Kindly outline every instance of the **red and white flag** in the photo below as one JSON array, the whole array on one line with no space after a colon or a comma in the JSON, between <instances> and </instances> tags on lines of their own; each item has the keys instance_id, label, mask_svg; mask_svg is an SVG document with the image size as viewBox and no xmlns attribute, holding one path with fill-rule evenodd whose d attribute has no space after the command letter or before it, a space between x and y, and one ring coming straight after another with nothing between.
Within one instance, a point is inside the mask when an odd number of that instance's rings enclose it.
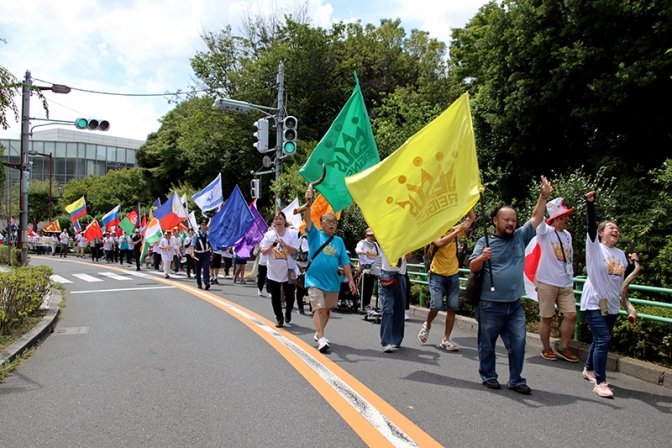
<instances>
[{"instance_id":1,"label":"red and white flag","mask_svg":"<svg viewBox=\"0 0 672 448\"><path fill-rule=\"evenodd\" d=\"M536 236L531 239L525 250L524 271L524 283L527 296L536 301L538 301L537 294L534 283L537 270L541 256L541 247L539 246Z\"/></svg>"}]
</instances>

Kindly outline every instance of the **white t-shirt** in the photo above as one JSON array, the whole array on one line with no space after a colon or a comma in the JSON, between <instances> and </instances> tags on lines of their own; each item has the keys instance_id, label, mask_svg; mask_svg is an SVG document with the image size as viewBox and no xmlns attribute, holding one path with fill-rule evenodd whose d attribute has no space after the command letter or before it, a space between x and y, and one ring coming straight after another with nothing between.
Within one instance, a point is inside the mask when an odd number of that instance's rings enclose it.
<instances>
[{"instance_id":1,"label":"white t-shirt","mask_svg":"<svg viewBox=\"0 0 672 448\"><path fill-rule=\"evenodd\" d=\"M393 266L388 260L384 253L381 250L382 262L382 270L387 271L393 272L397 272L403 275L406 274L407 266L407 260L403 256L401 259L401 264L398 268L396 265L396 261Z\"/></svg>"},{"instance_id":2,"label":"white t-shirt","mask_svg":"<svg viewBox=\"0 0 672 448\"><path fill-rule=\"evenodd\" d=\"M173 235L171 238L171 245L173 246L174 252L175 253L179 255L181 254L181 248L182 244L181 240L177 237Z\"/></svg>"},{"instance_id":3,"label":"white t-shirt","mask_svg":"<svg viewBox=\"0 0 672 448\"><path fill-rule=\"evenodd\" d=\"M107 251L112 249L114 242L113 238L111 237L107 237L103 238L103 250Z\"/></svg>"},{"instance_id":4,"label":"white t-shirt","mask_svg":"<svg viewBox=\"0 0 672 448\"><path fill-rule=\"evenodd\" d=\"M170 241L164 237L159 241L159 252L161 256L162 261L166 262L167 261L172 261L173 257L175 253L174 247L171 241Z\"/></svg>"},{"instance_id":5,"label":"white t-shirt","mask_svg":"<svg viewBox=\"0 0 672 448\"><path fill-rule=\"evenodd\" d=\"M628 264L627 259L623 251L617 248L609 248L599 242L599 236L593 243L588 236L586 243L586 260L588 272L588 278L583 289L581 299L581 310L600 310L599 300L603 298L608 300L608 314L618 314L620 307L620 294L626 268Z\"/></svg>"},{"instance_id":6,"label":"white t-shirt","mask_svg":"<svg viewBox=\"0 0 672 448\"><path fill-rule=\"evenodd\" d=\"M63 244L67 245L69 242L69 240L70 238L68 233L64 231L60 235L60 240L61 244Z\"/></svg>"},{"instance_id":7,"label":"white t-shirt","mask_svg":"<svg viewBox=\"0 0 672 448\"><path fill-rule=\"evenodd\" d=\"M272 250L267 256L267 262L268 272L267 277L271 280L282 283L288 281L288 273L290 266L294 267L295 263L290 263L289 257L292 256L287 252L278 244ZM298 231L294 229L286 228L285 233L282 237L272 227L265 235L260 244L262 250L271 247L276 239L282 239L286 245L294 248L298 248Z\"/></svg>"},{"instance_id":8,"label":"white t-shirt","mask_svg":"<svg viewBox=\"0 0 672 448\"><path fill-rule=\"evenodd\" d=\"M84 248L86 247L88 243L88 239L83 236L80 233L77 246L80 247Z\"/></svg>"},{"instance_id":9,"label":"white t-shirt","mask_svg":"<svg viewBox=\"0 0 672 448\"><path fill-rule=\"evenodd\" d=\"M360 264L373 264L376 260L376 256L382 253L382 251L379 246L377 242L372 242L370 243L366 240L361 240L357 245L355 251L358 255ZM370 257L364 253L365 251L374 253L376 255L374 257Z\"/></svg>"},{"instance_id":10,"label":"white t-shirt","mask_svg":"<svg viewBox=\"0 0 672 448\"><path fill-rule=\"evenodd\" d=\"M558 287L573 287L572 277L567 272L566 264L572 265L573 255L572 238L569 232L565 231L558 231L552 226L542 222L537 228L537 241L541 249L541 256L535 277L535 279L542 283Z\"/></svg>"}]
</instances>

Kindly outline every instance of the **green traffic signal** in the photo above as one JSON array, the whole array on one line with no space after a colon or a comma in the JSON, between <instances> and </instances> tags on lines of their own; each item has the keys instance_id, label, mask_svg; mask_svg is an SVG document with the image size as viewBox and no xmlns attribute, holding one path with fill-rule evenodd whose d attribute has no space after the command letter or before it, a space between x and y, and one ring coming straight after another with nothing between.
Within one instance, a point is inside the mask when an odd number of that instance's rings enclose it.
<instances>
[{"instance_id":1,"label":"green traffic signal","mask_svg":"<svg viewBox=\"0 0 672 448\"><path fill-rule=\"evenodd\" d=\"M88 120L84 118L78 118L74 123L77 129L83 130L88 128Z\"/></svg>"},{"instance_id":2,"label":"green traffic signal","mask_svg":"<svg viewBox=\"0 0 672 448\"><path fill-rule=\"evenodd\" d=\"M296 146L294 142L289 141L284 143L283 150L284 154L289 155L294 153L296 149Z\"/></svg>"}]
</instances>

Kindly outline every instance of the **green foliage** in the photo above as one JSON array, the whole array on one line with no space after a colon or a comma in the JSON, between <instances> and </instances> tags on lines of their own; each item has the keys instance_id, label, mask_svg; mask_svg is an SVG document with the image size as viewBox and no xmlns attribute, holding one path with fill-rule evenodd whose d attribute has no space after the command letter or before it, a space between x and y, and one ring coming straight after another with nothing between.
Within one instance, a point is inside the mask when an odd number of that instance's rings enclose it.
<instances>
[{"instance_id":1,"label":"green foliage","mask_svg":"<svg viewBox=\"0 0 672 448\"><path fill-rule=\"evenodd\" d=\"M9 256L11 248L11 253L12 258L11 263L12 266L20 266L22 262L21 255L21 249L12 248L6 245L0 245L0 265L10 265L10 260Z\"/></svg>"},{"instance_id":2,"label":"green foliage","mask_svg":"<svg viewBox=\"0 0 672 448\"><path fill-rule=\"evenodd\" d=\"M608 0L583 2L558 2L554 0L505 0L500 4L492 2L482 7L477 15L462 29L454 29L450 52L453 81L475 96L472 104L481 166L493 167L483 174L504 182L506 200L521 196L529 179L543 173L544 167L551 167L560 174L584 165L590 173L603 165L621 160L627 171L618 175L635 175L637 166L646 170L659 166L668 152L669 126L672 110L667 106L672 98L669 76L672 71L672 58L664 53L669 47L671 7L669 2Z\"/></svg>"},{"instance_id":3,"label":"green foliage","mask_svg":"<svg viewBox=\"0 0 672 448\"><path fill-rule=\"evenodd\" d=\"M139 168L112 170L103 176L89 176L79 180L73 180L65 186L63 197L58 203L53 205L52 215L56 215L63 211L65 207L85 195L88 213L92 216L101 217L115 207L120 204L122 212L134 209L138 202L147 205L151 204L156 198L151 196L146 183ZM70 227L67 221L65 222L59 218L60 226Z\"/></svg>"},{"instance_id":4,"label":"green foliage","mask_svg":"<svg viewBox=\"0 0 672 448\"><path fill-rule=\"evenodd\" d=\"M13 327L20 325L24 320L38 309L51 286L51 281L49 277L54 271L48 266L27 266L14 269L7 273L0 273L0 291L2 291L2 305L0 309L0 332L6 333Z\"/></svg>"}]
</instances>

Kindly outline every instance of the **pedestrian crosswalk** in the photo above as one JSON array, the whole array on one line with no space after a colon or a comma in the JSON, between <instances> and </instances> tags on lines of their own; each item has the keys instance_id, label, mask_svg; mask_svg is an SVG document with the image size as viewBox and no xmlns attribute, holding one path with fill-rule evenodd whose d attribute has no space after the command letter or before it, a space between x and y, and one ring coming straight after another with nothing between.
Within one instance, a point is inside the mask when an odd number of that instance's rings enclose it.
<instances>
[{"instance_id":1,"label":"pedestrian crosswalk","mask_svg":"<svg viewBox=\"0 0 672 448\"><path fill-rule=\"evenodd\" d=\"M76 273L59 275L55 274L50 276L50 278L53 282L63 284L72 284L76 282L81 282L92 283L103 282L107 280L120 281L131 281L137 278L151 279L163 277L163 273L148 271L153 273L152 274L143 272L130 272L127 274L122 274L113 272L83 273Z\"/></svg>"}]
</instances>

